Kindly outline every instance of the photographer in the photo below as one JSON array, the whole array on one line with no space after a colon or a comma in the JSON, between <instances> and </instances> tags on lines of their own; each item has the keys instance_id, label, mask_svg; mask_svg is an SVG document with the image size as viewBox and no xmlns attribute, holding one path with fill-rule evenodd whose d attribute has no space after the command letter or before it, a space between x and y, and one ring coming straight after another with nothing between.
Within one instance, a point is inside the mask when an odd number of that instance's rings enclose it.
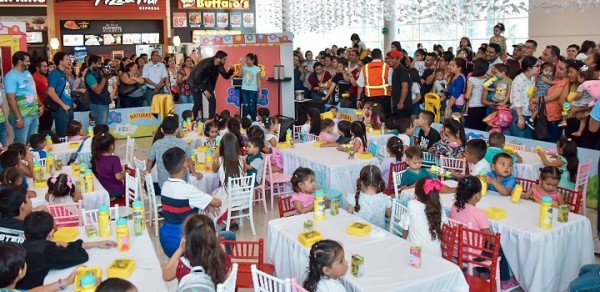
<instances>
[{"instance_id":1,"label":"photographer","mask_svg":"<svg viewBox=\"0 0 600 292\"><path fill-rule=\"evenodd\" d=\"M71 70L71 60L69 56L62 52L58 52L53 56L53 60L57 67L57 68L49 73L48 80L48 88L47 93L49 98L46 98L44 105L52 111L52 116L54 119L56 131L56 135L59 137L65 137L67 128L73 119L73 101L71 97L72 89L71 84L67 78L66 70Z\"/></svg>"},{"instance_id":2,"label":"photographer","mask_svg":"<svg viewBox=\"0 0 600 292\"><path fill-rule=\"evenodd\" d=\"M106 124L108 115L109 105L112 101L108 89L108 80L111 76L110 70L102 68L102 59L96 55L89 55L88 61L89 69L85 77L85 85L88 90L90 101L90 111L94 119L96 125Z\"/></svg>"}]
</instances>

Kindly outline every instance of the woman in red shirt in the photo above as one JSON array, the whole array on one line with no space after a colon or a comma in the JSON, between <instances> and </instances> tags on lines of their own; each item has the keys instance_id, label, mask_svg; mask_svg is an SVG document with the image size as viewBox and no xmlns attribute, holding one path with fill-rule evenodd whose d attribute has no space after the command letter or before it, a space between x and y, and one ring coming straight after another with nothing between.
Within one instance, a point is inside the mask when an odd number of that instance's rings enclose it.
<instances>
[{"instance_id":1,"label":"woman in red shirt","mask_svg":"<svg viewBox=\"0 0 600 292\"><path fill-rule=\"evenodd\" d=\"M313 67L314 69L314 73L310 75L308 80L309 86L309 90L311 93L311 99L316 100L325 100L325 94L330 84L329 80L330 81L332 77L328 71L324 70L323 66L320 62L316 62Z\"/></svg>"},{"instance_id":2,"label":"woman in red shirt","mask_svg":"<svg viewBox=\"0 0 600 292\"><path fill-rule=\"evenodd\" d=\"M550 87L547 94L544 98L546 105L545 104L546 115L548 122L548 129L550 133L550 138L546 141L549 142L556 143L562 135L562 129L558 126L562 118L562 105L566 99L566 94L563 98L563 91L568 91L568 86L569 80L567 76L567 64L564 60L559 62L556 71L556 83ZM534 97L533 101L539 104L539 99Z\"/></svg>"}]
</instances>

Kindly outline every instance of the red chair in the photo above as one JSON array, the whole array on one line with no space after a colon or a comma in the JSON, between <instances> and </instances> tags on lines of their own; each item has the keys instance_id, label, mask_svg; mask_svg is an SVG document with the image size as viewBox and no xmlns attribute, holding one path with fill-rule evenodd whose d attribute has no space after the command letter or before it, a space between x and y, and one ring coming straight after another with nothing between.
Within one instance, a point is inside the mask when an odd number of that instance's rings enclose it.
<instances>
[{"instance_id":1,"label":"red chair","mask_svg":"<svg viewBox=\"0 0 600 292\"><path fill-rule=\"evenodd\" d=\"M500 291L499 267L498 267L500 243L500 234L491 235L478 230L470 229L459 225L458 237L460 238L458 248L458 266L462 268L464 264L476 267L481 267L489 269L489 280L474 276L466 272L465 277L470 288L469 291Z\"/></svg>"},{"instance_id":2,"label":"red chair","mask_svg":"<svg viewBox=\"0 0 600 292\"><path fill-rule=\"evenodd\" d=\"M251 268L252 265L256 265L259 270L270 275L274 275L274 266L270 264L264 263L264 239L260 239L257 241L234 241L220 240L223 244L231 249L231 257L232 263L237 263L239 268L238 272L236 288L254 288L252 277Z\"/></svg>"},{"instance_id":3,"label":"red chair","mask_svg":"<svg viewBox=\"0 0 600 292\"><path fill-rule=\"evenodd\" d=\"M278 197L278 202L279 212L280 218L289 217L297 214L296 210L292 204L291 203L291 196L283 197L279 196L281 197Z\"/></svg>"},{"instance_id":4,"label":"red chair","mask_svg":"<svg viewBox=\"0 0 600 292\"><path fill-rule=\"evenodd\" d=\"M407 165L405 162L401 162L393 163L394 162L390 163L390 167L388 181L386 189L384 193L391 196L395 193L393 176L394 172L401 172L407 169Z\"/></svg>"},{"instance_id":5,"label":"red chair","mask_svg":"<svg viewBox=\"0 0 600 292\"><path fill-rule=\"evenodd\" d=\"M523 193L527 192L531 187L537 185L539 182L539 180L532 180L516 177L516 179L517 183L523 186Z\"/></svg>"},{"instance_id":6,"label":"red chair","mask_svg":"<svg viewBox=\"0 0 600 292\"><path fill-rule=\"evenodd\" d=\"M451 261L453 260L454 246L456 239L456 235L458 231L458 227L452 227L448 224L444 224L442 228L442 234L441 243L442 255L446 260Z\"/></svg>"},{"instance_id":7,"label":"red chair","mask_svg":"<svg viewBox=\"0 0 600 292\"><path fill-rule=\"evenodd\" d=\"M572 206L570 211L574 213L574 214L578 214L582 199L582 192L581 190L577 190L577 191L565 188L559 187L557 187L558 191L562 194L565 204Z\"/></svg>"}]
</instances>

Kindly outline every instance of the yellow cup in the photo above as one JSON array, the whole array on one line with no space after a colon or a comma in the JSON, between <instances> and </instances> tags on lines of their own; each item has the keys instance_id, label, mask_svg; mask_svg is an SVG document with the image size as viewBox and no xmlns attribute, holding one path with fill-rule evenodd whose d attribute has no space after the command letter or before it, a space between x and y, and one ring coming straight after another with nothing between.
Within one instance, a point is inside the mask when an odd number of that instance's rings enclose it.
<instances>
[{"instance_id":1,"label":"yellow cup","mask_svg":"<svg viewBox=\"0 0 600 292\"><path fill-rule=\"evenodd\" d=\"M519 203L521 196L523 192L523 186L519 184L517 184L513 190L511 194L511 199L512 203Z\"/></svg>"}]
</instances>

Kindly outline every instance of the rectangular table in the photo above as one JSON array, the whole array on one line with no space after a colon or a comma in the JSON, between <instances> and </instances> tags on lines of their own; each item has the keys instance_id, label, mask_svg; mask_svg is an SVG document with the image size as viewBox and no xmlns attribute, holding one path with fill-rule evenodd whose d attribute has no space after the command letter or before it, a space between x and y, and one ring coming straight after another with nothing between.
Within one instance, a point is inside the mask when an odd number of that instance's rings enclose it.
<instances>
[{"instance_id":1,"label":"rectangular table","mask_svg":"<svg viewBox=\"0 0 600 292\"><path fill-rule=\"evenodd\" d=\"M517 177L531 180L535 180L539 179L540 173L539 169L545 167L539 155L535 152L520 151L516 151L523 159L522 163L516 163L514 166L514 171L513 175ZM548 159L551 161L556 160L548 155Z\"/></svg>"},{"instance_id":2,"label":"rectangular table","mask_svg":"<svg viewBox=\"0 0 600 292\"><path fill-rule=\"evenodd\" d=\"M370 236L360 237L351 235L346 232L346 227L354 222L363 220L342 210L338 216L332 216L327 209L326 220L321 222L315 222L315 229L321 233L325 239L331 239L340 242L344 248L346 260L350 266L352 253L357 253L365 257L364 270L364 275L359 278L352 276L350 267L342 279L347 291L468 291L468 286L460 269L454 264L439 257L428 255L422 255L422 268L411 268L409 262L409 249L411 244L407 241L377 227L372 225L372 232L381 235L376 238ZM298 240L299 233L303 232L303 224L306 220L315 218L312 213L269 221L267 239L268 249L267 260L274 264L276 276L282 278L296 278L298 282L303 283L308 269L309 249L303 246Z\"/></svg>"},{"instance_id":3,"label":"rectangular table","mask_svg":"<svg viewBox=\"0 0 600 292\"><path fill-rule=\"evenodd\" d=\"M141 236L134 236L132 220L128 222L130 235L131 249L127 252L119 252L116 248L106 249L95 248L86 250L89 255L89 259L84 265L89 267L94 266L99 266L102 270L102 279L107 280L107 269L114 260L118 258L123 258L134 259L136 263L136 269L127 280L131 282L137 287L138 291L168 291L166 284L162 277L162 269L148 232L148 228L146 228ZM73 271L74 267L70 267L62 270L51 270L44 280L45 284L52 283L65 278ZM100 237L88 238L85 232L85 227L79 227L79 239L89 242L99 241L106 239ZM112 221L112 233L109 239L116 242L116 225ZM74 291L74 286L70 285L65 291Z\"/></svg>"},{"instance_id":4,"label":"rectangular table","mask_svg":"<svg viewBox=\"0 0 600 292\"><path fill-rule=\"evenodd\" d=\"M356 154L354 159L349 159L346 152L339 151L334 147L319 148L314 146L313 142L295 144L295 148L281 149L284 165L284 173L291 174L299 167L305 167L313 169L324 169L326 173L326 180L325 184L328 188L338 190L344 193L351 193L356 191L356 182L363 167L369 165L379 165L379 161L375 158L365 159L360 159Z\"/></svg>"},{"instance_id":5,"label":"rectangular table","mask_svg":"<svg viewBox=\"0 0 600 292\"><path fill-rule=\"evenodd\" d=\"M52 145L53 149L52 154L56 157L62 160L63 164L63 165L67 165L72 155L72 154L76 153L80 146L83 141L84 140L80 141L77 141L60 143L54 144ZM74 145L72 146L69 145Z\"/></svg>"},{"instance_id":6,"label":"rectangular table","mask_svg":"<svg viewBox=\"0 0 600 292\"><path fill-rule=\"evenodd\" d=\"M186 135L182 138L187 141L188 145L193 149L197 148L198 147L203 146L207 139L207 137L203 135L199 136L197 131L189 131L191 132L186 132Z\"/></svg>"},{"instance_id":7,"label":"rectangular table","mask_svg":"<svg viewBox=\"0 0 600 292\"><path fill-rule=\"evenodd\" d=\"M499 220L489 220L491 231L501 233L501 245L505 256L520 286L526 291L562 291L567 289L569 283L577 277L581 266L594 263L593 244L591 225L588 218L577 214L569 213L569 220L565 223L558 222L555 214L552 229L548 230L539 228L539 213L540 205L528 200L522 200L518 203L512 203L510 197L501 195L496 192L489 191L477 204L477 208L484 209L490 207L496 207L506 210L507 214L506 218ZM454 194L441 194L440 199L444 209L451 209L455 199ZM409 199L414 198L414 189L402 191L400 199ZM447 185L456 186L456 182L448 181Z\"/></svg>"},{"instance_id":8,"label":"rectangular table","mask_svg":"<svg viewBox=\"0 0 600 292\"><path fill-rule=\"evenodd\" d=\"M82 193L83 201L83 208L87 210L98 209L102 205L110 205L110 198L108 193L96 177L94 175L94 192L86 193ZM46 205L49 203L45 200L45 196L48 190L47 184L44 184L44 187L39 188L35 188L35 186L32 178L27 177L27 181L29 188L35 191L37 195L36 197L31 199L33 207L36 207L42 205ZM80 179L72 177L73 170L71 166L63 166L61 170L58 171L58 173L63 173L67 174L71 176L74 182ZM46 174L46 181L50 176L47 172Z\"/></svg>"}]
</instances>

